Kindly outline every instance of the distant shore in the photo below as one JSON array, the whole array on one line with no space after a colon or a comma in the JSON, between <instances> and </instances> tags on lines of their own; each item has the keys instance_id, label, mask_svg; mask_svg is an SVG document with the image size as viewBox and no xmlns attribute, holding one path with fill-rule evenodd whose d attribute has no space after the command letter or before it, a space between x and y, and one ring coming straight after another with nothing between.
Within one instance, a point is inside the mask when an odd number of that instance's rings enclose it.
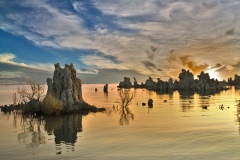
<instances>
[{"instance_id":1,"label":"distant shore","mask_svg":"<svg viewBox=\"0 0 240 160\"><path fill-rule=\"evenodd\" d=\"M194 79L194 75L188 70L182 69L182 72L178 75L179 80L175 80L175 81L170 77L168 81L164 81L159 78L158 77L156 82L150 77L149 77L144 84L143 82L140 84L138 83L135 77L133 77L134 81L134 83L131 82L129 77L124 77L124 81L121 81L118 86L118 88L144 88L155 91L160 92L165 92L163 93L171 92L176 90L181 91L193 91L197 92L210 91L221 91L229 89L227 86L230 86L240 84L240 80L239 83L237 80L233 80L229 78L228 82L224 80L220 81L216 79L211 79L208 73L204 73L203 71L198 75L198 79ZM239 79L237 75L235 75L235 79Z\"/></svg>"}]
</instances>

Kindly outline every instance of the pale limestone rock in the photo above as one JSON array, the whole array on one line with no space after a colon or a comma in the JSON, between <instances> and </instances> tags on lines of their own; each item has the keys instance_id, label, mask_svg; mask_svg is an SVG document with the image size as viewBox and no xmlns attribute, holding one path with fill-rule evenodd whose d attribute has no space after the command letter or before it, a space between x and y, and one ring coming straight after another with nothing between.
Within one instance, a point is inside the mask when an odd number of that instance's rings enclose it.
<instances>
[{"instance_id":1,"label":"pale limestone rock","mask_svg":"<svg viewBox=\"0 0 240 160\"><path fill-rule=\"evenodd\" d=\"M55 65L55 69L53 77L53 80L49 78L47 80L48 90L48 94L50 94L52 95L63 102L63 105L66 110L71 110L71 109L78 101L82 101L83 100L82 95L81 81L80 79L76 77L76 71L74 68L73 64L68 65L66 64L64 68L61 68L59 63L58 63L56 64Z\"/></svg>"}]
</instances>

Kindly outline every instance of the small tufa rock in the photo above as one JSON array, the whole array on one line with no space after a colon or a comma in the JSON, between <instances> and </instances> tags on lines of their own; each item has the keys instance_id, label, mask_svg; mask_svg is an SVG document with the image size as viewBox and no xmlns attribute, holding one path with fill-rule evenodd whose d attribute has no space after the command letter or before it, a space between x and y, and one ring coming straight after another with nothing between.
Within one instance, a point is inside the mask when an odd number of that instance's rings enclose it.
<instances>
[{"instance_id":1,"label":"small tufa rock","mask_svg":"<svg viewBox=\"0 0 240 160\"><path fill-rule=\"evenodd\" d=\"M148 100L148 105L153 105L153 100L151 99Z\"/></svg>"},{"instance_id":2,"label":"small tufa rock","mask_svg":"<svg viewBox=\"0 0 240 160\"><path fill-rule=\"evenodd\" d=\"M107 93L108 91L108 84L105 84L103 88L104 93Z\"/></svg>"},{"instance_id":3,"label":"small tufa rock","mask_svg":"<svg viewBox=\"0 0 240 160\"><path fill-rule=\"evenodd\" d=\"M207 109L209 107L205 106L202 106L202 109Z\"/></svg>"},{"instance_id":4,"label":"small tufa rock","mask_svg":"<svg viewBox=\"0 0 240 160\"><path fill-rule=\"evenodd\" d=\"M153 101L154 100L150 99L148 101L148 106L149 108L153 108Z\"/></svg>"}]
</instances>

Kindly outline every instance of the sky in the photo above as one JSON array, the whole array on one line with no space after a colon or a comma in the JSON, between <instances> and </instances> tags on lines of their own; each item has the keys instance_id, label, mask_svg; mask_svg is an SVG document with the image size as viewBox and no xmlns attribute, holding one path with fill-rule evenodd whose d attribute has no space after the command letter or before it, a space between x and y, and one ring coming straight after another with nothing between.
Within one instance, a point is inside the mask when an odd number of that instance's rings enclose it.
<instances>
[{"instance_id":1,"label":"sky","mask_svg":"<svg viewBox=\"0 0 240 160\"><path fill-rule=\"evenodd\" d=\"M34 79L40 82L44 82L53 76L55 62L59 63L63 68L65 64L73 63L77 72L77 76L85 83L117 83L123 80L123 77L136 77L139 83L144 82L150 75L155 81L157 77L167 81L171 77L176 80L182 69L190 70L196 77L202 71L208 72L211 78L226 79L240 73L240 19L240 1L234 0L20 0L0 0L0 84L25 82L29 79Z\"/></svg>"}]
</instances>

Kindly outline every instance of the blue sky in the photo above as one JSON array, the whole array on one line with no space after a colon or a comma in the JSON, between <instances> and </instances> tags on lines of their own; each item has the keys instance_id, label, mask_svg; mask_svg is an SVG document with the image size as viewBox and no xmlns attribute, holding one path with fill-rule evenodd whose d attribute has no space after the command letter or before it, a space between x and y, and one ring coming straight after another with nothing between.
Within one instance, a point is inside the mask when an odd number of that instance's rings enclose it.
<instances>
[{"instance_id":1,"label":"blue sky","mask_svg":"<svg viewBox=\"0 0 240 160\"><path fill-rule=\"evenodd\" d=\"M182 68L189 69L196 75L202 71L209 72L212 78L226 79L235 74L240 74L240 60L239 56L240 46L240 22L239 18L240 12L240 2L235 0L146 0L42 0L0 0L0 83L14 83L23 82L30 78L35 79L41 82L45 81L47 77L52 77L55 63L59 62L63 68L65 64L73 63L77 71L78 77L82 79L83 83L117 83L127 76L131 78L135 76L139 82L145 81L149 76L166 80L170 77L177 79Z\"/></svg>"}]
</instances>

